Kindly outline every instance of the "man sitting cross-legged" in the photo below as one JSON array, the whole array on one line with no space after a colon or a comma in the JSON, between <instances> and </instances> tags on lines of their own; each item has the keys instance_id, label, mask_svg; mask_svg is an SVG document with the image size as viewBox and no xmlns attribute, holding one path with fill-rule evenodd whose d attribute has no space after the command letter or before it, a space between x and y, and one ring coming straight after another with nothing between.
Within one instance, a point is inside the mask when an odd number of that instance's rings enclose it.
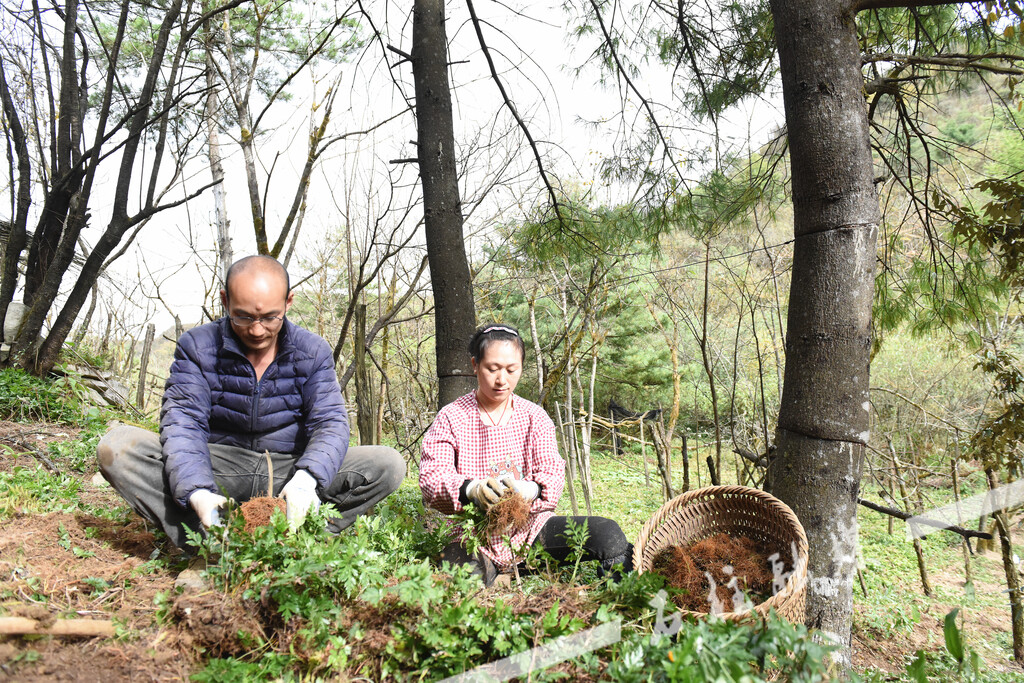
<instances>
[{"instance_id":1,"label":"man sitting cross-legged","mask_svg":"<svg viewBox=\"0 0 1024 683\"><path fill-rule=\"evenodd\" d=\"M401 485L406 463L394 449L383 446L348 447L349 426L330 347L324 339L291 323L285 316L293 299L286 270L274 258L253 255L235 262L228 271L222 298L228 316L185 332L179 340L163 398L159 435L136 427L119 425L105 435L97 448L101 473L138 514L161 527L179 548L187 545L186 527L197 530L219 523L221 511L229 497L239 502L266 494L268 478L265 452L269 452L274 472L274 494L285 498L289 523L296 526L323 501L332 503L340 513L328 528L337 533Z\"/></svg>"}]
</instances>

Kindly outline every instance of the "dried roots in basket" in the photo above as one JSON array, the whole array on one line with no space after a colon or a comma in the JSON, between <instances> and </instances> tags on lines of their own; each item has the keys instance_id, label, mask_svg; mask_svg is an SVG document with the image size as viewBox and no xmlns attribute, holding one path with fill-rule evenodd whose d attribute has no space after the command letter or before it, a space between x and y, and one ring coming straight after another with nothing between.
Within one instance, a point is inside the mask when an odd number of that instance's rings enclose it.
<instances>
[{"instance_id":1,"label":"dried roots in basket","mask_svg":"<svg viewBox=\"0 0 1024 683\"><path fill-rule=\"evenodd\" d=\"M652 569L665 577L669 585L685 591L673 597L680 609L698 612L731 612L744 608L733 599L741 593L755 606L772 595L773 577L767 553L752 540L743 536L733 537L723 533L698 542L689 546L671 545L660 550L653 560ZM715 598L712 597L707 573L710 573L715 585Z\"/></svg>"}]
</instances>

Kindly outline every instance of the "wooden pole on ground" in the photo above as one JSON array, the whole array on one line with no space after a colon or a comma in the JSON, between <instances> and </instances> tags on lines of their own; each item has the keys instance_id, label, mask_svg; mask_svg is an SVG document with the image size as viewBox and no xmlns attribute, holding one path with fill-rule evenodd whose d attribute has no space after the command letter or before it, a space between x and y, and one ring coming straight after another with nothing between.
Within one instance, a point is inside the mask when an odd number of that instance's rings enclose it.
<instances>
[{"instance_id":1,"label":"wooden pole on ground","mask_svg":"<svg viewBox=\"0 0 1024 683\"><path fill-rule=\"evenodd\" d=\"M0 617L0 635L46 635L76 637L113 637L115 633L113 621L107 620L75 619L59 619L49 623L23 617Z\"/></svg>"}]
</instances>

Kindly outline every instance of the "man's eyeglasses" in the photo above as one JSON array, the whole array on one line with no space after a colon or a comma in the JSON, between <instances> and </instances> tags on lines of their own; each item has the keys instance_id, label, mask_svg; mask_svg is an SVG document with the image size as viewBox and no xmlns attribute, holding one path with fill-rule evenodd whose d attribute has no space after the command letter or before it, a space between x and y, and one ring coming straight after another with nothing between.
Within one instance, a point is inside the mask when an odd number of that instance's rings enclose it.
<instances>
[{"instance_id":1,"label":"man's eyeglasses","mask_svg":"<svg viewBox=\"0 0 1024 683\"><path fill-rule=\"evenodd\" d=\"M245 316L229 316L230 321L235 325L242 328L246 328L256 323L260 323L264 328L270 328L275 326L284 320L284 316L267 316L256 318Z\"/></svg>"}]
</instances>

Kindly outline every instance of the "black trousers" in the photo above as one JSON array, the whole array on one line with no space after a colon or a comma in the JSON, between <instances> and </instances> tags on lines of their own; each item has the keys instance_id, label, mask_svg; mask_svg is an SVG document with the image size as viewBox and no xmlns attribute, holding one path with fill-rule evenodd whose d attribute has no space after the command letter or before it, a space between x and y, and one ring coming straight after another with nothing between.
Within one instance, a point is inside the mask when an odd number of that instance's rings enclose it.
<instances>
[{"instance_id":1,"label":"black trousers","mask_svg":"<svg viewBox=\"0 0 1024 683\"><path fill-rule=\"evenodd\" d=\"M598 516L554 516L547 521L533 543L542 546L556 562L561 563L569 559L573 549L566 532L570 519L576 526L587 525L588 536L583 548L583 561L599 561L602 574L610 572L615 565L622 564L624 571L632 571L632 557L633 547L615 521ZM491 560L481 553L472 557L458 541L446 546L440 558L454 564L470 565L475 573L479 575L486 586L491 586L498 573Z\"/></svg>"}]
</instances>

